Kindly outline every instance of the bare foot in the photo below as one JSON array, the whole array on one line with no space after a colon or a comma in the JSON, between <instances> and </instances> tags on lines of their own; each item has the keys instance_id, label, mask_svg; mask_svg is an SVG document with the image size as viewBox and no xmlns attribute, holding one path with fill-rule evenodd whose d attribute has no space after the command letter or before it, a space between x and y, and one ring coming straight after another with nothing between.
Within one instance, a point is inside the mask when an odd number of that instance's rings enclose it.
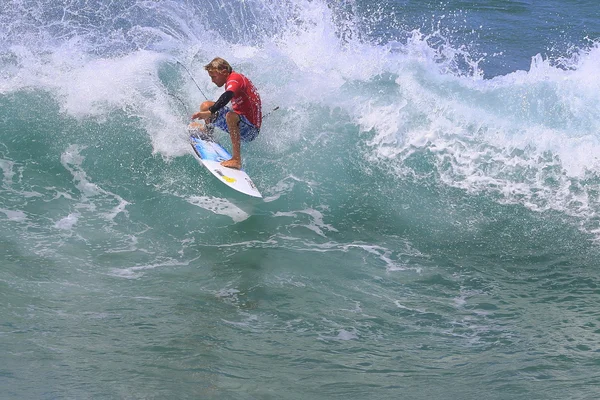
<instances>
[{"instance_id":1,"label":"bare foot","mask_svg":"<svg viewBox=\"0 0 600 400\"><path fill-rule=\"evenodd\" d=\"M224 161L221 162L221 165L225 167L236 169L241 169L241 160L239 159L233 159L232 157L232 159Z\"/></svg>"}]
</instances>

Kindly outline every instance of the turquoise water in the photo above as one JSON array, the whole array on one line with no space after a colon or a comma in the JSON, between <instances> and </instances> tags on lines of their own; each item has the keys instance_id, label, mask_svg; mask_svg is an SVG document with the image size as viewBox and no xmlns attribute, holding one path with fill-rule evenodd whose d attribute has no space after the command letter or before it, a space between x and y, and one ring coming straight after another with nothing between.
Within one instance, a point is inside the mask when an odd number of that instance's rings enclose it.
<instances>
[{"instance_id":1,"label":"turquoise water","mask_svg":"<svg viewBox=\"0 0 600 400\"><path fill-rule=\"evenodd\" d=\"M600 151L599 5L590 1L485 1L481 2L347 1L73 1L15 0L0 4L0 382L0 399L348 399L596 399L600 394L599 234L600 230ZM258 202L233 193L204 170L193 157L185 129L192 111L205 99L220 95L201 67L216 55L224 57L259 86L266 110L281 107L266 118L259 138L243 148L244 166L266 198Z\"/></svg>"}]
</instances>

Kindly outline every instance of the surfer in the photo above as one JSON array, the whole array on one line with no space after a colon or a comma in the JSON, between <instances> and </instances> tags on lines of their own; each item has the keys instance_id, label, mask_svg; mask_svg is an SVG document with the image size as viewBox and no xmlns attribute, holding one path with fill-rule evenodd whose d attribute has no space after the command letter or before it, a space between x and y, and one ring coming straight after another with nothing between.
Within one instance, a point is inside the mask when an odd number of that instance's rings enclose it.
<instances>
[{"instance_id":1,"label":"surfer","mask_svg":"<svg viewBox=\"0 0 600 400\"><path fill-rule=\"evenodd\" d=\"M208 130L215 126L229 133L232 144L232 159L220 162L223 166L237 169L241 169L241 141L250 142L258 136L262 120L261 99L255 87L250 80L243 75L234 71L229 63L224 59L217 57L204 67L214 84L218 87L225 87L225 91L216 102L206 101L201 104L200 111L193 114L191 119L201 119L206 122ZM231 101L231 108L226 105Z\"/></svg>"}]
</instances>

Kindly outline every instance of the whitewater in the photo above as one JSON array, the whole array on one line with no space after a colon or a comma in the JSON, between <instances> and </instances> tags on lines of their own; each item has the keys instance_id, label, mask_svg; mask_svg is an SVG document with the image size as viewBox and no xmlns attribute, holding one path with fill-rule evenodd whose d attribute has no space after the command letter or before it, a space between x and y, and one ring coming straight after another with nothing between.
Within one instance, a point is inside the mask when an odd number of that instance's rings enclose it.
<instances>
[{"instance_id":1,"label":"whitewater","mask_svg":"<svg viewBox=\"0 0 600 400\"><path fill-rule=\"evenodd\" d=\"M0 299L0 399L122 398L291 399L359 398L364 399L590 399L598 397L600 189L600 25L595 18L600 6L591 1L544 2L486 0L475 4L455 2L283 0L72 1L8 0L0 4ZM201 102L221 95L202 67L215 56L223 57L259 87L266 116L258 139L242 147L245 168L265 198L259 202L231 192L195 161L185 128Z\"/></svg>"}]
</instances>

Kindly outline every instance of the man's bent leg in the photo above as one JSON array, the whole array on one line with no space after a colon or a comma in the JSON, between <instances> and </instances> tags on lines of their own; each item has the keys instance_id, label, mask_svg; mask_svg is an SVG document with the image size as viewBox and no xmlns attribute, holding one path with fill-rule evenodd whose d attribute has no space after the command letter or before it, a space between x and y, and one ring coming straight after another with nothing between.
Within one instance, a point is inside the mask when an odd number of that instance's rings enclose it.
<instances>
[{"instance_id":1,"label":"man's bent leg","mask_svg":"<svg viewBox=\"0 0 600 400\"><path fill-rule=\"evenodd\" d=\"M208 101L203 102L200 107L200 111L208 111L211 106L215 104L215 102L206 100Z\"/></svg>"},{"instance_id":2,"label":"man's bent leg","mask_svg":"<svg viewBox=\"0 0 600 400\"><path fill-rule=\"evenodd\" d=\"M239 126L240 118L238 114L232 111L229 111L226 116L226 120L232 144L232 159L221 162L221 166L239 169L241 168L241 145L240 130Z\"/></svg>"}]
</instances>

